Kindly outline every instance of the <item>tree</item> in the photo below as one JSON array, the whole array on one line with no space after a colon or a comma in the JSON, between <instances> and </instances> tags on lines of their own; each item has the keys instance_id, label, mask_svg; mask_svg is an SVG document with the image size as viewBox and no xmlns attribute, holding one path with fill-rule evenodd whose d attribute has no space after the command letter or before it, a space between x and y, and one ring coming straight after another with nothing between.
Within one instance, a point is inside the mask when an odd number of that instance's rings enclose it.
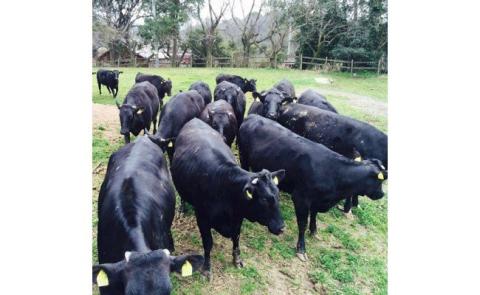
<instances>
[{"instance_id":1,"label":"tree","mask_svg":"<svg viewBox=\"0 0 480 295\"><path fill-rule=\"evenodd\" d=\"M226 11L230 5L230 1L228 0L223 1L221 5L219 6L217 12L212 5L211 0L208 0L208 18L203 19L201 15L201 9L204 3L203 1L198 1L196 4L196 14L197 18L200 23L203 34L203 38L205 43L207 66L212 66L213 62L212 55L213 49L215 42L218 37L217 32L217 28Z\"/></svg>"},{"instance_id":2,"label":"tree","mask_svg":"<svg viewBox=\"0 0 480 295\"><path fill-rule=\"evenodd\" d=\"M270 44L270 48L265 51L269 55L270 63L271 67L275 68L277 67L278 55L283 51L283 47L286 37L289 33L290 27L289 28L290 14L288 8L288 2L285 0L270 0L268 3L270 10L268 14L270 19L269 30L267 36Z\"/></svg>"},{"instance_id":3,"label":"tree","mask_svg":"<svg viewBox=\"0 0 480 295\"><path fill-rule=\"evenodd\" d=\"M112 61L121 55L122 48L126 48L129 49L132 44L136 46L136 42L132 40L132 36L130 31L135 21L145 16L142 5L142 0L93 0L93 11L94 19L98 20L104 23L116 33L109 42L110 52L110 57Z\"/></svg>"},{"instance_id":4,"label":"tree","mask_svg":"<svg viewBox=\"0 0 480 295\"><path fill-rule=\"evenodd\" d=\"M241 19L235 17L234 13L235 5L232 5L231 15L234 22L237 28L241 34L241 41L243 48L243 56L244 66L248 66L250 53L251 53L252 46L257 45L271 37L270 35L265 36L261 36L259 28L259 21L262 15L262 10L265 5L264 1L260 0L260 5L258 11L253 11L257 0L253 0L250 8L246 15L243 8L243 0L239 0L243 18Z\"/></svg>"}]
</instances>

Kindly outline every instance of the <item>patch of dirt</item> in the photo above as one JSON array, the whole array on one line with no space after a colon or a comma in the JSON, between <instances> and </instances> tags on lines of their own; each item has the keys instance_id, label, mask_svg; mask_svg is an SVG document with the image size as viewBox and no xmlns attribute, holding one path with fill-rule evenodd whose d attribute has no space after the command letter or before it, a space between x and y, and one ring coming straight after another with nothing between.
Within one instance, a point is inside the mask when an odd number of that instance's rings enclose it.
<instances>
[{"instance_id":1,"label":"patch of dirt","mask_svg":"<svg viewBox=\"0 0 480 295\"><path fill-rule=\"evenodd\" d=\"M119 132L120 126L118 111L117 106L98 104L93 103L92 108L92 119L93 123L92 126L94 130L102 130L103 135L110 141L115 141L122 138Z\"/></svg>"},{"instance_id":2,"label":"patch of dirt","mask_svg":"<svg viewBox=\"0 0 480 295\"><path fill-rule=\"evenodd\" d=\"M360 109L366 113L373 116L378 116L387 117L388 110L388 106L386 102L379 101L372 97L360 95L348 92L341 91L328 89L319 88L315 88L315 90L326 96L331 95L335 96L344 97L348 99L348 103L356 108Z\"/></svg>"}]
</instances>

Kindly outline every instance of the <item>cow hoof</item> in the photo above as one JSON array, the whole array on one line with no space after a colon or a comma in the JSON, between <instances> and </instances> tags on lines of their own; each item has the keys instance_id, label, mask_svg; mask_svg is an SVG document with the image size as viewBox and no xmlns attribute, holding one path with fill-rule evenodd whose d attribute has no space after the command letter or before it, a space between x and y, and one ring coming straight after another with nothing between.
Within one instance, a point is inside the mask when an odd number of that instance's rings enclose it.
<instances>
[{"instance_id":1,"label":"cow hoof","mask_svg":"<svg viewBox=\"0 0 480 295\"><path fill-rule=\"evenodd\" d=\"M313 230L315 231L310 231L310 236L314 238L317 236L317 230Z\"/></svg>"},{"instance_id":2,"label":"cow hoof","mask_svg":"<svg viewBox=\"0 0 480 295\"><path fill-rule=\"evenodd\" d=\"M201 273L206 279L207 280L210 282L212 281L212 276L211 271L207 270L203 270L202 272L201 270Z\"/></svg>"},{"instance_id":3,"label":"cow hoof","mask_svg":"<svg viewBox=\"0 0 480 295\"><path fill-rule=\"evenodd\" d=\"M306 253L299 253L297 252L296 254L299 259L303 262L309 261L308 260L308 258Z\"/></svg>"},{"instance_id":4,"label":"cow hoof","mask_svg":"<svg viewBox=\"0 0 480 295\"><path fill-rule=\"evenodd\" d=\"M234 264L236 268L243 268L244 266L243 261L241 260L237 260L239 261L234 261Z\"/></svg>"},{"instance_id":5,"label":"cow hoof","mask_svg":"<svg viewBox=\"0 0 480 295\"><path fill-rule=\"evenodd\" d=\"M354 218L354 217L351 210L347 213L345 213L346 218L350 220L353 220Z\"/></svg>"}]
</instances>

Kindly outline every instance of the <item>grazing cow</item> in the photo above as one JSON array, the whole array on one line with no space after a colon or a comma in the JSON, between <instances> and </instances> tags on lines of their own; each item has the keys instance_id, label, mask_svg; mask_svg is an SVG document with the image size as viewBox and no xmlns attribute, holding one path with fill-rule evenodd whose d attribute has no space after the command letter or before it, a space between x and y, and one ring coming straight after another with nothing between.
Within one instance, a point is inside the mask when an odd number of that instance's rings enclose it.
<instances>
[{"instance_id":1,"label":"grazing cow","mask_svg":"<svg viewBox=\"0 0 480 295\"><path fill-rule=\"evenodd\" d=\"M243 78L239 76L236 75L220 74L216 77L216 84L219 84L224 81L227 81L236 85L245 93L249 91L253 93L257 91L256 88L256 79L252 79L248 80L247 78Z\"/></svg>"},{"instance_id":2,"label":"grazing cow","mask_svg":"<svg viewBox=\"0 0 480 295\"><path fill-rule=\"evenodd\" d=\"M179 261L187 259L197 265L199 258L194 256L168 257L161 251L152 251L159 249L168 249L174 252L174 244L171 232L171 228L175 209L175 193L170 174L162 151L165 147L160 147L150 141L147 136L140 137L134 142L122 147L110 157L105 178L100 191L98 205L98 257L100 265L93 266L94 278L95 283L99 271L103 270L109 284L100 288L102 294L158 294L148 290L153 287L165 290L169 289L170 283L168 276L169 270L177 270ZM141 252L132 254L130 261L123 261L126 251ZM141 274L152 270L151 276L145 276ZM103 280L98 286L105 285Z\"/></svg>"},{"instance_id":3,"label":"grazing cow","mask_svg":"<svg viewBox=\"0 0 480 295\"><path fill-rule=\"evenodd\" d=\"M123 104L121 106L116 99L115 101L117 106L120 111L121 133L125 139L125 143L130 143L130 132L136 136L143 130L146 135L150 129L150 126L153 121L153 132L156 133L156 126L159 107L159 100L156 88L150 82L141 82L134 85L130 90L124 100Z\"/></svg>"},{"instance_id":4,"label":"grazing cow","mask_svg":"<svg viewBox=\"0 0 480 295\"><path fill-rule=\"evenodd\" d=\"M112 94L114 98L116 98L118 91L119 78L119 74L123 73L122 71L114 70L109 70L99 69L96 73L98 86L100 95L102 94L101 91L101 85L105 85L107 88L108 92Z\"/></svg>"},{"instance_id":5,"label":"grazing cow","mask_svg":"<svg viewBox=\"0 0 480 295\"><path fill-rule=\"evenodd\" d=\"M263 170L257 173L248 172L239 167L231 150L224 142L222 136L208 125L199 119L193 119L184 126L176 140L176 148L171 167L173 181L181 198L190 203L194 208L198 225L201 235L205 253L204 274L210 277L210 252L213 244L211 232L212 228L227 238L231 238L233 245L233 263L238 267L242 267L243 263L240 258L239 240L241 225L244 218L268 227L269 232L277 235L283 232L284 222L279 207L279 192L276 185L284 178L285 170L280 170L273 172Z\"/></svg>"},{"instance_id":6,"label":"grazing cow","mask_svg":"<svg viewBox=\"0 0 480 295\"><path fill-rule=\"evenodd\" d=\"M246 100L245 95L238 86L234 84L227 81L224 81L219 83L216 87L214 91L214 101L220 100L224 100L228 102L232 107L234 111L239 127L243 121L246 105Z\"/></svg>"},{"instance_id":7,"label":"grazing cow","mask_svg":"<svg viewBox=\"0 0 480 295\"><path fill-rule=\"evenodd\" d=\"M206 83L201 81L197 81L190 86L189 90L195 90L203 97L205 105L209 104L212 100L212 95L209 87Z\"/></svg>"},{"instance_id":8,"label":"grazing cow","mask_svg":"<svg viewBox=\"0 0 480 295\"><path fill-rule=\"evenodd\" d=\"M278 117L280 108L283 104L287 104L293 102L296 98L291 96L287 96L286 93L276 88L273 88L269 90L259 93L255 92L253 95L254 98L259 98L262 107L258 106L258 103L255 107L255 109L250 109L249 113L254 111L258 114L273 120L276 120Z\"/></svg>"},{"instance_id":9,"label":"grazing cow","mask_svg":"<svg viewBox=\"0 0 480 295\"><path fill-rule=\"evenodd\" d=\"M166 80L161 77L162 76L154 75L150 75L139 73L136 74L135 81L137 83L147 81L154 85L157 90L159 99L160 101L160 107L163 107L163 99L166 95L171 96L172 83L170 79Z\"/></svg>"},{"instance_id":10,"label":"grazing cow","mask_svg":"<svg viewBox=\"0 0 480 295\"><path fill-rule=\"evenodd\" d=\"M388 168L388 139L387 135L371 125L354 119L327 111L314 107L301 104L293 104L282 107L278 121L281 124L294 132L311 140L322 144L334 151L349 158L358 160L365 159L377 159L381 161L384 166ZM344 207L344 212L349 213L352 206L358 206L358 196L351 196L351 198L347 198Z\"/></svg>"},{"instance_id":11,"label":"grazing cow","mask_svg":"<svg viewBox=\"0 0 480 295\"><path fill-rule=\"evenodd\" d=\"M205 106L203 98L197 91L191 90L192 91L181 92L171 98L165 105L161 112L159 125L157 133L150 137L153 141L159 144L173 138L177 137L177 136L184 124L191 120L192 118L199 117ZM170 161L172 160L174 149L174 144L169 144L167 151Z\"/></svg>"},{"instance_id":12,"label":"grazing cow","mask_svg":"<svg viewBox=\"0 0 480 295\"><path fill-rule=\"evenodd\" d=\"M237 121L233 109L230 104L223 100L219 100L212 103L208 104L200 115L200 119L208 124L222 135L227 145L231 147L236 135L238 130Z\"/></svg>"},{"instance_id":13,"label":"grazing cow","mask_svg":"<svg viewBox=\"0 0 480 295\"><path fill-rule=\"evenodd\" d=\"M360 162L347 158L333 151L322 145L309 140L294 133L276 122L257 115L253 114L248 116L239 131L238 140L241 164L243 169L251 168L252 171L285 169L286 173L284 180L278 188L291 194L295 209L299 231L297 246L297 256L305 262L306 258L304 234L306 229L308 217L310 213L310 234L316 234L316 216L318 212L326 212L332 207L347 196L358 195L366 195L374 201L383 197L382 184L387 175L378 160L367 160Z\"/></svg>"},{"instance_id":14,"label":"grazing cow","mask_svg":"<svg viewBox=\"0 0 480 295\"><path fill-rule=\"evenodd\" d=\"M311 89L306 89L300 96L297 101L297 103L313 106L324 110L329 111L336 113L338 113L336 109L331 105L325 97L319 93Z\"/></svg>"}]
</instances>

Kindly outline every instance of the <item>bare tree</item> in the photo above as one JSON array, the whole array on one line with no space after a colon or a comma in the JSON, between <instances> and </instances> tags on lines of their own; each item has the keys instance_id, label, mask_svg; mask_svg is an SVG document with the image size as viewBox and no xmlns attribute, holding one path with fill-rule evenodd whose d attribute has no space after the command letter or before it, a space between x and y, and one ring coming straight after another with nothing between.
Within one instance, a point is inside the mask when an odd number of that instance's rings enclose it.
<instances>
[{"instance_id":1,"label":"bare tree","mask_svg":"<svg viewBox=\"0 0 480 295\"><path fill-rule=\"evenodd\" d=\"M216 7L218 7L216 12L212 5L211 0L208 0L208 16L206 19L202 19L201 13L202 3L197 3L196 5L197 17L201 25L202 30L204 35L205 41L206 50L207 66L212 66L213 62L212 53L214 45L215 39L215 34L218 26L226 11L230 5L230 0L223 1L221 5Z\"/></svg>"},{"instance_id":2,"label":"bare tree","mask_svg":"<svg viewBox=\"0 0 480 295\"><path fill-rule=\"evenodd\" d=\"M257 45L262 42L269 39L271 37L269 35L265 36L261 36L259 30L259 22L261 18L262 10L266 3L262 0L260 0L260 6L258 11L254 11L256 0L253 0L250 9L246 15L243 6L243 0L238 0L240 5L243 19L238 19L234 14L234 9L235 5L232 5L231 14L233 20L237 28L241 34L241 40L243 48L243 60L244 66L248 66L251 50L254 45Z\"/></svg>"}]
</instances>

